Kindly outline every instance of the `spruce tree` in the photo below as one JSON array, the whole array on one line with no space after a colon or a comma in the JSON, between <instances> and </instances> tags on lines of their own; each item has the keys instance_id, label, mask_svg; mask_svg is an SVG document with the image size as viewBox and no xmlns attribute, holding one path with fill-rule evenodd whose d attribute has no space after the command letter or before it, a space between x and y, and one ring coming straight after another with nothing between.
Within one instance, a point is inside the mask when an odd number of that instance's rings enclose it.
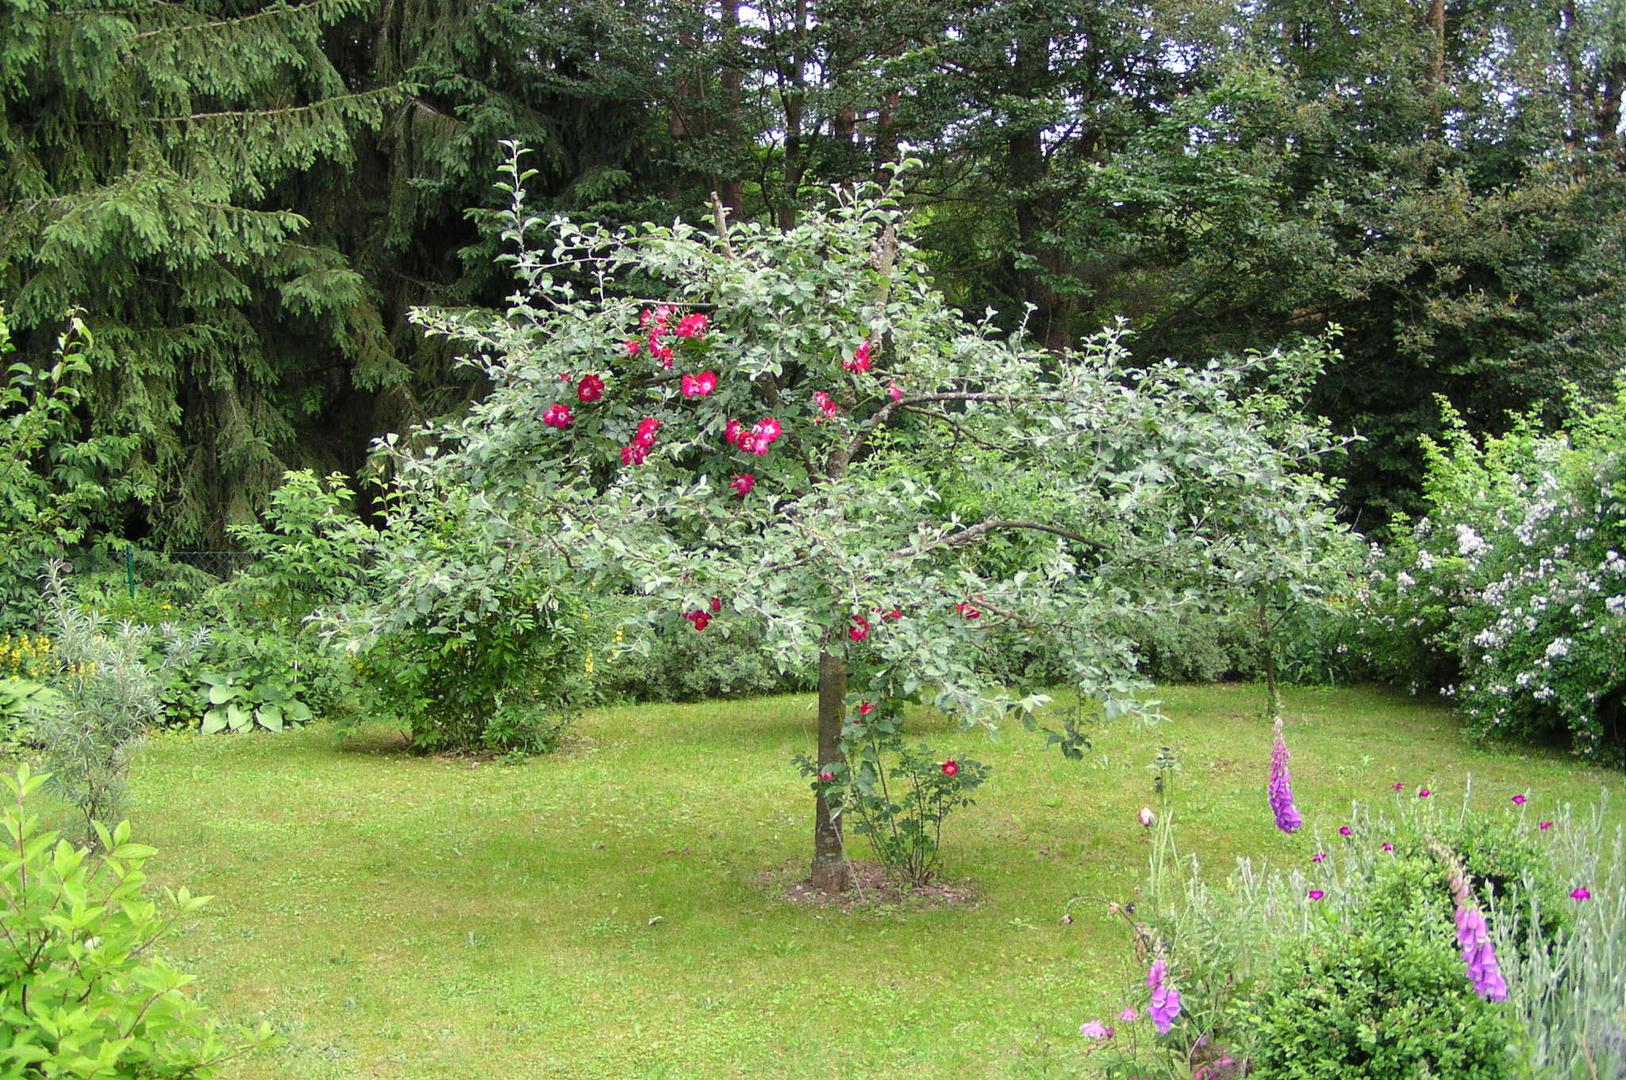
<instances>
[{"instance_id":1,"label":"spruce tree","mask_svg":"<svg viewBox=\"0 0 1626 1080\"><path fill-rule=\"evenodd\" d=\"M95 340L80 419L86 436L122 431L137 436L123 470L130 486L150 493L146 517L161 540L189 543L218 539L227 523L244 519L301 451L300 432L321 430L335 401L359 388L375 388L402 381L369 287L345 255L288 207L285 189L317 165L349 163L360 131L378 128L403 99L399 87L357 88L348 85L323 50L372 0L314 0L301 4L204 0L5 0L0 6L0 283L24 362L44 358L67 310L79 306Z\"/></svg>"}]
</instances>

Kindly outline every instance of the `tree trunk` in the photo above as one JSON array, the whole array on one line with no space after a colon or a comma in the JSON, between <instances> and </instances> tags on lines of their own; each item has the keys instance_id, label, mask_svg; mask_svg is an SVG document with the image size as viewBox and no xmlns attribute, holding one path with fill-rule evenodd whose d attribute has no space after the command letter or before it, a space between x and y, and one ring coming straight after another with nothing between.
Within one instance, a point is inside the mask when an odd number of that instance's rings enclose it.
<instances>
[{"instance_id":1,"label":"tree trunk","mask_svg":"<svg viewBox=\"0 0 1626 1080\"><path fill-rule=\"evenodd\" d=\"M847 672L844 656L825 650L820 657L818 697L818 762L822 772L828 766L841 764L844 760L839 741L841 726L844 720L847 685ZM851 885L851 873L844 855L841 820L832 818L825 797L817 796L814 832L814 851L810 880L814 888L827 893L840 893Z\"/></svg>"},{"instance_id":2,"label":"tree trunk","mask_svg":"<svg viewBox=\"0 0 1626 1080\"><path fill-rule=\"evenodd\" d=\"M719 78L724 114L724 128L728 144L728 154L724 163L725 175L720 178L719 188L721 200L728 211L730 220L739 220L743 204L743 183L740 175L742 146L741 97L742 73L739 64L739 16L740 0L722 0L720 11L723 42L722 66Z\"/></svg>"},{"instance_id":3,"label":"tree trunk","mask_svg":"<svg viewBox=\"0 0 1626 1080\"><path fill-rule=\"evenodd\" d=\"M1430 51L1426 77L1430 92L1437 95L1442 88L1444 79L1446 11L1445 0L1429 0L1426 18L1430 36Z\"/></svg>"}]
</instances>

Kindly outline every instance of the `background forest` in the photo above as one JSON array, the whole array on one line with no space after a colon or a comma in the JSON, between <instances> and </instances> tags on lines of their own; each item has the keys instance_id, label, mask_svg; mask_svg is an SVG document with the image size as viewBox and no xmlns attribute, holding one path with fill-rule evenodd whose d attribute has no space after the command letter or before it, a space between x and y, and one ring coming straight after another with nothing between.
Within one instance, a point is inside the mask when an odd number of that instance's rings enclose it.
<instances>
[{"instance_id":1,"label":"background forest","mask_svg":"<svg viewBox=\"0 0 1626 1080\"><path fill-rule=\"evenodd\" d=\"M1121 315L1135 356L1195 362L1344 330L1311 403L1339 432L1363 435L1340 459L1345 517L1365 532L1420 506L1421 434L1440 432L1442 396L1471 432L1506 431L1512 410L1560 423L1608 390L1626 358L1622 93L1626 86L1626 9L1613 0L1395 0L1174 4L845 0L588 0L536 6L516 0L313 0L309 3L8 0L0 7L0 287L20 361L45 365L71 308L80 308L91 338L71 433L39 470L75 500L75 535L132 538L167 547L220 547L230 525L250 522L290 467L358 472L373 438L453 409L484 389L405 319L413 305L498 306L509 288L494 234L500 138L520 138L535 149L532 194L540 210L609 223L710 221L712 191L734 217L789 225L833 185L869 178L898 157L919 158L907 191L938 286L970 316L990 308L1051 347L1073 344Z\"/></svg>"}]
</instances>

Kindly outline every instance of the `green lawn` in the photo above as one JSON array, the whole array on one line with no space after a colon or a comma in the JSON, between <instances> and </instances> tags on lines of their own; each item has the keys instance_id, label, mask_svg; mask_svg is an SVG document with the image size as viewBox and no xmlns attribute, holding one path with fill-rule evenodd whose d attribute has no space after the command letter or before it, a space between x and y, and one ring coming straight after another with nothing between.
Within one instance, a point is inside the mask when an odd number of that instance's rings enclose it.
<instances>
[{"instance_id":1,"label":"green lawn","mask_svg":"<svg viewBox=\"0 0 1626 1080\"><path fill-rule=\"evenodd\" d=\"M953 909L811 910L779 898L810 848L811 798L787 759L814 744L811 697L605 710L585 717L569 750L519 766L408 757L382 728L342 747L321 726L278 737L160 737L138 758L131 800L137 838L160 847L155 876L218 898L168 944L171 957L200 975L199 995L232 1020L271 1019L285 1041L229 1069L231 1077L650 1077L1063 1076L1080 1072L1080 1021L1117 1012L1130 971L1124 930L1088 907L1069 928L1057 920L1072 892L1132 900L1144 871L1147 840L1134 815L1152 799L1150 762L1164 743L1179 752L1178 840L1219 873L1241 852L1302 859L1314 842L1275 834L1263 794L1269 740L1256 687L1178 688L1164 694L1170 721L1149 732L1112 728L1084 763L1068 762L1020 729L991 744L984 735L921 724L927 742L995 765L981 802L951 822L947 843L950 875L972 879L981 902ZM1287 696L1296 790L1310 827L1333 831L1350 799L1390 798L1390 781L1430 785L1441 799L1458 799L1470 773L1477 799L1496 804L1528 786L1533 812L1621 787L1621 774L1582 768L1559 754L1478 748L1464 741L1450 712L1377 691L1298 691Z\"/></svg>"}]
</instances>

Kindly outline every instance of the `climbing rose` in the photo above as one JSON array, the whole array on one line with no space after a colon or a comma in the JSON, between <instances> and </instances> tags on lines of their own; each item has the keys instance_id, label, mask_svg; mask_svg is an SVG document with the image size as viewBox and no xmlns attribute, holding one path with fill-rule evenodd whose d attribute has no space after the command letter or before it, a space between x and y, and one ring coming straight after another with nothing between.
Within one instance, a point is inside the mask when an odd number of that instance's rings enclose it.
<instances>
[{"instance_id":1,"label":"climbing rose","mask_svg":"<svg viewBox=\"0 0 1626 1080\"><path fill-rule=\"evenodd\" d=\"M621 447L621 460L624 465L638 465L647 460L648 454L647 448L637 443Z\"/></svg>"},{"instance_id":2,"label":"climbing rose","mask_svg":"<svg viewBox=\"0 0 1626 1080\"><path fill-rule=\"evenodd\" d=\"M553 403L542 413L542 422L546 425L562 430L570 426L574 418L570 407L559 403Z\"/></svg>"},{"instance_id":3,"label":"climbing rose","mask_svg":"<svg viewBox=\"0 0 1626 1080\"><path fill-rule=\"evenodd\" d=\"M849 629L849 638L855 642L862 642L868 637L870 628L868 621L862 615L854 615L850 617L852 624Z\"/></svg>"},{"instance_id":4,"label":"climbing rose","mask_svg":"<svg viewBox=\"0 0 1626 1080\"><path fill-rule=\"evenodd\" d=\"M641 346L640 342L636 340L628 340L623 343L628 357L631 358L635 357L639 354Z\"/></svg>"},{"instance_id":5,"label":"climbing rose","mask_svg":"<svg viewBox=\"0 0 1626 1080\"><path fill-rule=\"evenodd\" d=\"M748 495L755 485L755 477L751 474L741 474L734 477L729 486L740 496Z\"/></svg>"},{"instance_id":6,"label":"climbing rose","mask_svg":"<svg viewBox=\"0 0 1626 1080\"><path fill-rule=\"evenodd\" d=\"M834 780L834 774L826 771L826 772L819 772L819 781L827 783Z\"/></svg>"},{"instance_id":7,"label":"climbing rose","mask_svg":"<svg viewBox=\"0 0 1626 1080\"><path fill-rule=\"evenodd\" d=\"M844 370L854 373L860 373L867 372L872 367L871 344L867 339L855 351L852 359L843 361Z\"/></svg>"},{"instance_id":8,"label":"climbing rose","mask_svg":"<svg viewBox=\"0 0 1626 1080\"><path fill-rule=\"evenodd\" d=\"M902 399L903 395L902 391L895 382L889 382L888 387L889 398L894 402L898 402Z\"/></svg>"},{"instance_id":9,"label":"climbing rose","mask_svg":"<svg viewBox=\"0 0 1626 1080\"><path fill-rule=\"evenodd\" d=\"M772 444L783 433L780 424L771 416L758 421L746 431L737 421L731 420L725 428L725 439L741 450L759 456L767 454Z\"/></svg>"},{"instance_id":10,"label":"climbing rose","mask_svg":"<svg viewBox=\"0 0 1626 1080\"><path fill-rule=\"evenodd\" d=\"M701 313L693 313L682 318L673 331L678 337L686 339L698 339L708 326L708 317Z\"/></svg>"},{"instance_id":11,"label":"climbing rose","mask_svg":"<svg viewBox=\"0 0 1626 1080\"><path fill-rule=\"evenodd\" d=\"M957 775L959 768L957 762L953 759L947 759L940 767L942 774L949 777L953 777Z\"/></svg>"},{"instance_id":12,"label":"climbing rose","mask_svg":"<svg viewBox=\"0 0 1626 1080\"><path fill-rule=\"evenodd\" d=\"M1516 805L1524 805L1527 801L1527 797L1522 794L1517 794L1513 796L1511 801Z\"/></svg>"},{"instance_id":13,"label":"climbing rose","mask_svg":"<svg viewBox=\"0 0 1626 1080\"><path fill-rule=\"evenodd\" d=\"M818 391L813 394L813 401L822 412L824 419L833 419L838 413L839 407L830 395L823 391Z\"/></svg>"},{"instance_id":14,"label":"climbing rose","mask_svg":"<svg viewBox=\"0 0 1626 1080\"><path fill-rule=\"evenodd\" d=\"M1115 1033L1114 1027L1103 1025L1099 1020L1091 1020L1081 1025L1080 1030L1081 1035L1088 1038L1098 1040L1110 1039Z\"/></svg>"},{"instance_id":15,"label":"climbing rose","mask_svg":"<svg viewBox=\"0 0 1626 1080\"><path fill-rule=\"evenodd\" d=\"M900 608L894 608L883 615L883 620L888 621L899 621L902 617L902 613Z\"/></svg>"},{"instance_id":16,"label":"climbing rose","mask_svg":"<svg viewBox=\"0 0 1626 1080\"><path fill-rule=\"evenodd\" d=\"M1166 963L1163 957L1158 957L1150 967L1146 981L1151 993L1148 1013L1160 1034L1167 1034L1181 1011L1181 999L1178 990L1167 981Z\"/></svg>"},{"instance_id":17,"label":"climbing rose","mask_svg":"<svg viewBox=\"0 0 1626 1080\"><path fill-rule=\"evenodd\" d=\"M866 716L874 711L875 706L871 701L863 701L858 709L861 716Z\"/></svg>"},{"instance_id":18,"label":"climbing rose","mask_svg":"<svg viewBox=\"0 0 1626 1080\"><path fill-rule=\"evenodd\" d=\"M712 596L709 603L711 612L716 613L720 613L723 608L723 602L720 597Z\"/></svg>"},{"instance_id":19,"label":"climbing rose","mask_svg":"<svg viewBox=\"0 0 1626 1080\"><path fill-rule=\"evenodd\" d=\"M577 392L578 400L583 403L591 403L602 399L605 387L603 379L595 374L589 374L582 377L577 386Z\"/></svg>"},{"instance_id":20,"label":"climbing rose","mask_svg":"<svg viewBox=\"0 0 1626 1080\"><path fill-rule=\"evenodd\" d=\"M1574 889L1570 895L1572 899L1580 901L1591 899L1591 893L1587 887L1582 886Z\"/></svg>"},{"instance_id":21,"label":"climbing rose","mask_svg":"<svg viewBox=\"0 0 1626 1080\"><path fill-rule=\"evenodd\" d=\"M685 398L706 397L716 389L718 380L716 373L707 370L696 376L684 375L680 378L680 391Z\"/></svg>"},{"instance_id":22,"label":"climbing rose","mask_svg":"<svg viewBox=\"0 0 1626 1080\"><path fill-rule=\"evenodd\" d=\"M653 446L658 431L662 425L660 421L653 417L646 417L641 421L634 440L634 444L647 449Z\"/></svg>"},{"instance_id":23,"label":"climbing rose","mask_svg":"<svg viewBox=\"0 0 1626 1080\"><path fill-rule=\"evenodd\" d=\"M980 618L981 614L980 610L968 603L964 602L958 602L955 606L957 612L964 618L970 620L974 620Z\"/></svg>"},{"instance_id":24,"label":"climbing rose","mask_svg":"<svg viewBox=\"0 0 1626 1080\"><path fill-rule=\"evenodd\" d=\"M1312 901L1319 901L1324 899L1325 893L1323 890L1316 889L1308 890L1307 897Z\"/></svg>"},{"instance_id":25,"label":"climbing rose","mask_svg":"<svg viewBox=\"0 0 1626 1080\"><path fill-rule=\"evenodd\" d=\"M1279 717L1276 721L1269 771L1268 801L1274 815L1277 827L1282 831L1290 834L1303 826L1302 818L1295 805L1291 789L1288 765L1290 756L1282 730L1282 723Z\"/></svg>"},{"instance_id":26,"label":"climbing rose","mask_svg":"<svg viewBox=\"0 0 1626 1080\"><path fill-rule=\"evenodd\" d=\"M711 619L711 615L703 610L696 610L696 611L685 613L684 618L691 621L696 631L703 631L708 626Z\"/></svg>"}]
</instances>

